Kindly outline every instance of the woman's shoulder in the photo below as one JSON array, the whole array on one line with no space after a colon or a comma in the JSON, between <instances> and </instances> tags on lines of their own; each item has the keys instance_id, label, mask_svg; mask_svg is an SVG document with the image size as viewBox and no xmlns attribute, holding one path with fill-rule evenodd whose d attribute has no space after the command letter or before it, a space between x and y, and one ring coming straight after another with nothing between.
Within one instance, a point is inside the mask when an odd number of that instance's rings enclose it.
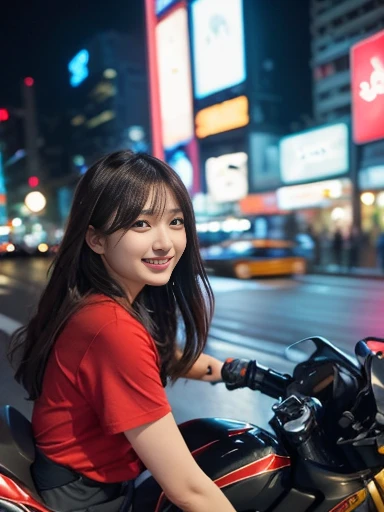
<instances>
[{"instance_id":1,"label":"woman's shoulder","mask_svg":"<svg viewBox=\"0 0 384 512\"><path fill-rule=\"evenodd\" d=\"M155 343L145 326L120 304L107 296L92 296L78 313L73 317L69 329L75 335L77 339L81 338L83 347L87 351L92 347L91 351L89 351L90 357L108 353L110 358L123 358L127 356L154 357L158 360L158 354Z\"/></svg>"},{"instance_id":2,"label":"woman's shoulder","mask_svg":"<svg viewBox=\"0 0 384 512\"><path fill-rule=\"evenodd\" d=\"M126 356L126 352L143 351L147 353L154 350L153 342L148 332L142 324L123 307L111 298L100 295L96 295L88 298L82 307L70 317L55 343L55 360L60 360L60 367L69 369L73 373L77 372L81 363L87 355L87 362L92 357L103 360L108 354L110 360L117 360ZM131 343L122 343L122 340L129 340Z\"/></svg>"},{"instance_id":3,"label":"woman's shoulder","mask_svg":"<svg viewBox=\"0 0 384 512\"><path fill-rule=\"evenodd\" d=\"M126 327L128 323L133 327L146 331L144 327L132 314L110 297L100 294L90 296L86 301L79 311L77 311L69 321L69 326L80 331L86 330L88 332L92 332L94 335L106 326L111 325L124 324Z\"/></svg>"}]
</instances>

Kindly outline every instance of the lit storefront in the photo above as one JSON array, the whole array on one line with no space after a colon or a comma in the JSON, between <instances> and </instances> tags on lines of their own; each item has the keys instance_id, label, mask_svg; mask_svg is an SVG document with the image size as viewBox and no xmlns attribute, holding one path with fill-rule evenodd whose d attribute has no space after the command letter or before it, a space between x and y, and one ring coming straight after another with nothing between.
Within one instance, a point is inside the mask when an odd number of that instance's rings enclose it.
<instances>
[{"instance_id":1,"label":"lit storefront","mask_svg":"<svg viewBox=\"0 0 384 512\"><path fill-rule=\"evenodd\" d=\"M310 228L316 233L331 233L339 227L346 235L352 224L352 182L348 176L350 164L349 160L349 133L348 126L344 123L338 123L333 125L325 126L297 134L285 137L280 142L280 157L281 175L284 186L279 188L277 192L279 208L283 210L295 211L299 230L304 231Z\"/></svg>"},{"instance_id":2,"label":"lit storefront","mask_svg":"<svg viewBox=\"0 0 384 512\"><path fill-rule=\"evenodd\" d=\"M239 202L239 208L242 215L246 215L250 220L252 225L251 229L253 238L262 238L289 239L294 234L289 231L292 225L292 213L288 210L284 210L279 207L277 193L275 191L260 193L253 193L248 195Z\"/></svg>"},{"instance_id":3,"label":"lit storefront","mask_svg":"<svg viewBox=\"0 0 384 512\"><path fill-rule=\"evenodd\" d=\"M297 215L298 229L305 231L309 226L318 234L323 232L332 233L336 228L340 228L345 234L349 231L352 223L352 184L349 178L344 178L340 179L330 180L286 187L281 187L277 192L279 208L292 211L295 210Z\"/></svg>"},{"instance_id":4,"label":"lit storefront","mask_svg":"<svg viewBox=\"0 0 384 512\"><path fill-rule=\"evenodd\" d=\"M373 243L380 232L384 231L384 154L383 157L383 164L368 166L359 171L359 184L361 207L361 223L362 231L367 234ZM382 145L384 151L384 142Z\"/></svg>"}]
</instances>

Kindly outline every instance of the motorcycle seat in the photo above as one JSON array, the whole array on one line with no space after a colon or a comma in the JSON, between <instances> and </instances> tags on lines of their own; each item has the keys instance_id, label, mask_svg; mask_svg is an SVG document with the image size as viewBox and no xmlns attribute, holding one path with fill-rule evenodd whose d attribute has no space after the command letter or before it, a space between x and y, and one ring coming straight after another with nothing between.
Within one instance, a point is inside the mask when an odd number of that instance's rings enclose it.
<instances>
[{"instance_id":1,"label":"motorcycle seat","mask_svg":"<svg viewBox=\"0 0 384 512\"><path fill-rule=\"evenodd\" d=\"M35 457L35 446L31 424L29 420L15 408L9 405L0 407L0 472L15 480L35 497L39 497L30 472L30 467Z\"/></svg>"}]
</instances>

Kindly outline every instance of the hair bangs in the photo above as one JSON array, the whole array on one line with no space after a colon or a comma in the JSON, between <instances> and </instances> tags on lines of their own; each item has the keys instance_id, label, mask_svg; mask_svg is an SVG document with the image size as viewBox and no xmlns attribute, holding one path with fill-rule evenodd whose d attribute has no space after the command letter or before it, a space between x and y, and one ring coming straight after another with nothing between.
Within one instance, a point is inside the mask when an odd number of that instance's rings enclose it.
<instances>
[{"instance_id":1,"label":"hair bangs","mask_svg":"<svg viewBox=\"0 0 384 512\"><path fill-rule=\"evenodd\" d=\"M153 183L151 188L150 193L147 197L147 201L149 199L150 204L149 209L145 209L145 213L158 217L162 217L164 213L166 207L167 197L167 187L165 183L161 179L159 175L157 183Z\"/></svg>"},{"instance_id":2,"label":"hair bangs","mask_svg":"<svg viewBox=\"0 0 384 512\"><path fill-rule=\"evenodd\" d=\"M119 230L128 230L131 226L140 216L143 212L148 215L162 216L166 207L166 192L167 188L159 174L154 168L155 172L149 173L144 173L147 175L143 179L137 180L137 183L132 183L133 180L124 184L120 189L119 193L112 201L109 197L109 203L114 205L114 209L110 216L108 221L102 230L107 236ZM116 199L118 199L118 203L116 206Z\"/></svg>"}]
</instances>

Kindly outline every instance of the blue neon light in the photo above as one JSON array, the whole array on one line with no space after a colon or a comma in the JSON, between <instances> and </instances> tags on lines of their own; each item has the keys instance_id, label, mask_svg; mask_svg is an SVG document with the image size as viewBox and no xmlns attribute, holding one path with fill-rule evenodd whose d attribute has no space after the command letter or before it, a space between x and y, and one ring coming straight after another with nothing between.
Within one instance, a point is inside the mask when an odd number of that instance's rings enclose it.
<instances>
[{"instance_id":1,"label":"blue neon light","mask_svg":"<svg viewBox=\"0 0 384 512\"><path fill-rule=\"evenodd\" d=\"M84 49L75 55L75 57L70 61L68 65L68 69L71 75L70 78L70 83L72 87L76 87L84 81L89 75L89 71L87 66L89 59L89 54L88 50Z\"/></svg>"},{"instance_id":2,"label":"blue neon light","mask_svg":"<svg viewBox=\"0 0 384 512\"><path fill-rule=\"evenodd\" d=\"M155 8L156 14L156 15L160 15L162 13L169 7L173 4L175 4L177 0L156 0Z\"/></svg>"}]
</instances>

